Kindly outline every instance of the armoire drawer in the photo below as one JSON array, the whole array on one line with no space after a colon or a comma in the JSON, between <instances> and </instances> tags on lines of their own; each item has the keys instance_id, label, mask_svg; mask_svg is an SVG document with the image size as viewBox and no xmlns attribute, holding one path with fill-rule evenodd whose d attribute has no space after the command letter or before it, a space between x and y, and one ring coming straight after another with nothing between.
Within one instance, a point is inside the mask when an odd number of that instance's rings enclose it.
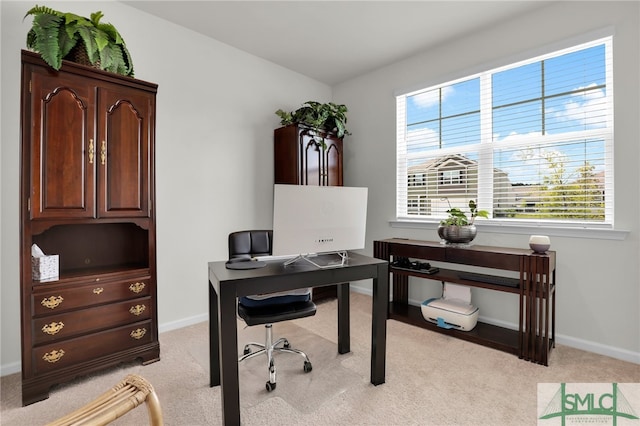
<instances>
[{"instance_id":1,"label":"armoire drawer","mask_svg":"<svg viewBox=\"0 0 640 426\"><path fill-rule=\"evenodd\" d=\"M152 308L149 297L144 297L92 308L54 314L32 320L33 328L32 333L34 345L65 339L71 337L145 320L150 318Z\"/></svg>"},{"instance_id":2,"label":"armoire drawer","mask_svg":"<svg viewBox=\"0 0 640 426\"><path fill-rule=\"evenodd\" d=\"M32 352L33 358L32 362L36 373L42 373L73 365L90 360L152 342L156 334L152 321L148 320L110 330L48 344L34 348Z\"/></svg>"},{"instance_id":3,"label":"armoire drawer","mask_svg":"<svg viewBox=\"0 0 640 426\"><path fill-rule=\"evenodd\" d=\"M145 277L135 278L105 282L98 281L90 283L62 289L38 292L32 295L32 310L34 316L48 315L79 308L83 308L96 305L146 296L150 295L150 277L146 276Z\"/></svg>"}]
</instances>

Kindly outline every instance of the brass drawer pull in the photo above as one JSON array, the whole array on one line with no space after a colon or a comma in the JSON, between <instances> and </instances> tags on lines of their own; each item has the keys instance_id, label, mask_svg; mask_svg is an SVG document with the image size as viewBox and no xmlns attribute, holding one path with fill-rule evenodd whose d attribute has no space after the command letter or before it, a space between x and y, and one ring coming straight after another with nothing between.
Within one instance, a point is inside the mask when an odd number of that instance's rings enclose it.
<instances>
[{"instance_id":1,"label":"brass drawer pull","mask_svg":"<svg viewBox=\"0 0 640 426\"><path fill-rule=\"evenodd\" d=\"M137 282L135 283L130 285L129 288L132 292L136 293L140 293L145 287L145 283L141 282Z\"/></svg>"},{"instance_id":2,"label":"brass drawer pull","mask_svg":"<svg viewBox=\"0 0 640 426\"><path fill-rule=\"evenodd\" d=\"M58 350L54 350L43 355L42 359L50 363L55 363L61 359L65 354L65 351L62 349Z\"/></svg>"},{"instance_id":3,"label":"brass drawer pull","mask_svg":"<svg viewBox=\"0 0 640 426\"><path fill-rule=\"evenodd\" d=\"M138 316L143 313L146 309L146 306L144 305L135 305L130 308L129 311L132 314Z\"/></svg>"},{"instance_id":4,"label":"brass drawer pull","mask_svg":"<svg viewBox=\"0 0 640 426\"><path fill-rule=\"evenodd\" d=\"M54 322L45 325L41 328L43 332L50 335L54 335L61 331L64 327L64 323L62 322Z\"/></svg>"},{"instance_id":5,"label":"brass drawer pull","mask_svg":"<svg viewBox=\"0 0 640 426\"><path fill-rule=\"evenodd\" d=\"M130 334L131 337L137 340L141 339L146 333L147 332L146 328L141 328L143 329L137 329L132 331Z\"/></svg>"},{"instance_id":6,"label":"brass drawer pull","mask_svg":"<svg viewBox=\"0 0 640 426\"><path fill-rule=\"evenodd\" d=\"M48 298L46 298L41 301L41 305L50 309L53 309L57 307L63 302L64 298L60 296L51 296Z\"/></svg>"},{"instance_id":7,"label":"brass drawer pull","mask_svg":"<svg viewBox=\"0 0 640 426\"><path fill-rule=\"evenodd\" d=\"M104 290L104 288L95 288L93 291L93 293L97 295L101 294Z\"/></svg>"}]
</instances>

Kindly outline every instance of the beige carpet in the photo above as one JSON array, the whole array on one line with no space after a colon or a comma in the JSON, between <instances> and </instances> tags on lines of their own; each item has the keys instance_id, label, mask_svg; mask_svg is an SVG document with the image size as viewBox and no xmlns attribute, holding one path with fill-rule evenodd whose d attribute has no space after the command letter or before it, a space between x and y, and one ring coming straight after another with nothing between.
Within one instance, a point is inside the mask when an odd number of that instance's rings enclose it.
<instances>
[{"instance_id":1,"label":"beige carpet","mask_svg":"<svg viewBox=\"0 0 640 426\"><path fill-rule=\"evenodd\" d=\"M302 371L302 358L287 353L277 356L278 384L276 391L267 394L264 386L267 379L265 358L256 358L240 364L241 416L244 425L282 424L311 425L536 425L538 414L537 383L640 382L640 365L626 362L562 346L557 346L551 355L549 368L524 361L512 355L390 320L388 326L386 383L377 387L369 384L371 297L352 292L351 301L351 354L337 355L336 300L320 303L317 316L274 325L275 336L288 336L292 345L307 352L313 364L313 371L307 374ZM74 410L111 387L128 373L139 373L153 384L160 398L166 425L221 425L220 389L208 387L208 322L161 334L161 361L147 366L132 363L55 387L47 400L21 408L20 374L2 377L0 381L0 424L4 426L44 424ZM140 407L113 423L117 425L145 425L148 418L145 408ZM264 327L245 328L239 321L239 343L263 339Z\"/></svg>"}]
</instances>

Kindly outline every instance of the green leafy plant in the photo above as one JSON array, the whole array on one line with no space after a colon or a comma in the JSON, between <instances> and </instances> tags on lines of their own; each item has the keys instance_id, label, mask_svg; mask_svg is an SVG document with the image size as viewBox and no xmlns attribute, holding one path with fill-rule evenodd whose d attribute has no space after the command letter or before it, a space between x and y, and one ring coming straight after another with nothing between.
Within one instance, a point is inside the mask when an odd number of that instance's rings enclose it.
<instances>
[{"instance_id":1,"label":"green leafy plant","mask_svg":"<svg viewBox=\"0 0 640 426\"><path fill-rule=\"evenodd\" d=\"M347 118L346 113L349 111L345 105L339 105L331 102L327 103L321 103L314 101L308 101L295 111L289 112L279 109L274 113L281 118L281 124L286 126L291 124L298 123L307 125L319 133L324 132L330 132L334 133L341 138L345 135L352 134L346 129Z\"/></svg>"},{"instance_id":2,"label":"green leafy plant","mask_svg":"<svg viewBox=\"0 0 640 426\"><path fill-rule=\"evenodd\" d=\"M449 217L445 219L441 220L440 225L445 226L463 226L472 225L474 222L476 217L481 217L486 218L490 217L488 211L482 210L478 210L475 200L470 200L469 203L470 216L467 216L463 211L455 207L452 209L448 199L447 200L450 208L447 211Z\"/></svg>"},{"instance_id":3,"label":"green leafy plant","mask_svg":"<svg viewBox=\"0 0 640 426\"><path fill-rule=\"evenodd\" d=\"M134 76L134 71L131 56L121 35L112 24L99 22L104 15L99 11L91 14L90 19L71 13L60 12L45 6L36 5L25 14L24 19L28 16L33 16L32 26L27 35L27 48L39 53L45 62L55 69L59 70L63 62L74 48L84 47L89 62L94 66L100 69L128 76Z\"/></svg>"}]
</instances>

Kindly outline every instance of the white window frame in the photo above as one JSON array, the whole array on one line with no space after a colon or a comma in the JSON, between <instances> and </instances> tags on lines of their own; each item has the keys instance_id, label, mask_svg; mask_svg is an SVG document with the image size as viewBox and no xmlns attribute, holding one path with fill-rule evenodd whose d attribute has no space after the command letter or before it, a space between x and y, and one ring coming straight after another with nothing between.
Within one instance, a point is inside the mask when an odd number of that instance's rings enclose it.
<instances>
[{"instance_id":1,"label":"white window frame","mask_svg":"<svg viewBox=\"0 0 640 426\"><path fill-rule=\"evenodd\" d=\"M397 123L396 134L397 157L396 166L397 179L396 192L396 219L390 223L395 227L425 227L432 228L439 223L441 217L437 216L418 217L407 214L408 178L407 171L406 114L406 99L413 94L438 88L474 78L480 77L482 83L491 82L491 74L507 69L539 61L565 53L605 43L606 80L607 114L607 124L605 128L593 130L588 136L602 138L605 142L605 185L607 196L605 202L605 220L600 223L587 223L578 220L561 222L544 220L496 219L484 219L475 223L480 227L499 232L516 233L531 233L531 228L547 230L550 235L580 236L580 230L601 230L603 238L624 239L628 231L614 231L614 216L613 155L613 69L613 37L609 35L586 43L575 43L570 47L565 48L500 67L440 84L398 94L396 98ZM481 101L481 142L479 151L478 192L478 208L491 211L493 196L493 150L496 145L491 139L491 97L483 97ZM560 135L557 139L565 139L568 135Z\"/></svg>"}]
</instances>

